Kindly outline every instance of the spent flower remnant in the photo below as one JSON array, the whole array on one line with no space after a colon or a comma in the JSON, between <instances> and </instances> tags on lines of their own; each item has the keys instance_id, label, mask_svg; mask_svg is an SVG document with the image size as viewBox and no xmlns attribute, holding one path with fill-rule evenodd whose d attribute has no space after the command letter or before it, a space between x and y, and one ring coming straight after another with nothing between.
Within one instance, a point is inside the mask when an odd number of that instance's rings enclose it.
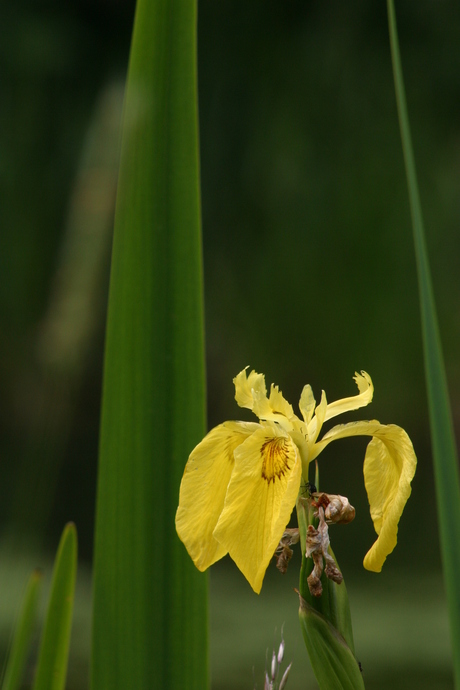
<instances>
[{"instance_id":1,"label":"spent flower remnant","mask_svg":"<svg viewBox=\"0 0 460 690\"><path fill-rule=\"evenodd\" d=\"M299 403L302 418L298 417L277 386L272 384L269 397L266 388L264 375L244 369L234 379L236 400L239 406L253 410L260 422L227 421L211 430L190 454L181 483L179 505L176 516L176 529L198 569L202 571L228 553L256 592L260 592L266 569L280 542L299 494L302 480L308 482L308 466L331 441L358 435L372 436L364 458L364 478L373 522L378 538L364 557L364 568L379 573L387 556L396 546L398 522L411 491L410 483L415 473L416 459L412 444L406 432L396 425L384 425L375 420L351 422L333 427L319 440L323 424L334 416L369 405L373 396L373 386L370 376L364 371L354 377L360 393L328 404L324 390L317 406L310 385L304 386Z\"/></svg>"}]
</instances>

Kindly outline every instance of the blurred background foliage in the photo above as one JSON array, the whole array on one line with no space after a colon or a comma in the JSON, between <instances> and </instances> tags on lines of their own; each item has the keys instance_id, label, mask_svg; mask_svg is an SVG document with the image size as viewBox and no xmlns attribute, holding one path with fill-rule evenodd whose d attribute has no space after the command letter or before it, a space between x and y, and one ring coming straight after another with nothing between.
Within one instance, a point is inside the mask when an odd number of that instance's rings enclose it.
<instances>
[{"instance_id":1,"label":"blurred background foliage","mask_svg":"<svg viewBox=\"0 0 460 690\"><path fill-rule=\"evenodd\" d=\"M347 495L358 511L355 523L332 531L333 546L351 591L357 649L370 687L452 688L448 635L441 579L412 237L391 70L385 2L293 0L199 1L199 75L209 426L231 418L250 419L235 403L232 379L246 364L266 374L267 384L275 381L295 408L303 385L310 382L318 400L323 387L330 401L354 393L353 372L363 368L372 375L376 391L373 405L348 419L372 417L405 427L420 459L412 494L401 523L398 547L379 576L363 572L361 562L374 537L362 479L365 439L336 443L320 456L322 489ZM87 688L88 618L104 326L123 89L134 9L134 0L73 0L69 3L24 1L0 6L0 375L2 591L1 633L4 650L26 570L45 563L68 519L77 522L81 565L69 688ZM455 424L460 422L460 286L458 277L460 194L460 6L452 0L395 3L410 116ZM266 647L276 644L284 620L288 660L294 660L291 688L315 688L297 627L296 564L285 579L271 571L259 599L226 559L212 571L211 634L214 690L254 686L253 671L261 687Z\"/></svg>"}]
</instances>

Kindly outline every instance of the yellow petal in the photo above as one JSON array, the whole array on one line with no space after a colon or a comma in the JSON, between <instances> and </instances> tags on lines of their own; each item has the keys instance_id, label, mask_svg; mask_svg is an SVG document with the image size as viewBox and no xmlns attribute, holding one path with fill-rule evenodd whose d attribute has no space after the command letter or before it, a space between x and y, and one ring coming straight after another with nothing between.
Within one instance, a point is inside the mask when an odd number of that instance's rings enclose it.
<instances>
[{"instance_id":1,"label":"yellow petal","mask_svg":"<svg viewBox=\"0 0 460 690\"><path fill-rule=\"evenodd\" d=\"M314 444L321 430L323 424L325 420L328 406L325 392L323 389L320 403L316 407L314 416L308 425L308 442L310 446Z\"/></svg>"},{"instance_id":2,"label":"yellow petal","mask_svg":"<svg viewBox=\"0 0 460 690\"><path fill-rule=\"evenodd\" d=\"M292 406L286 400L277 386L271 383L271 388L270 397L268 398L260 392L254 390L254 401L253 412L262 420L273 421L281 425L285 431L291 431L293 427L292 421L297 420L297 418L294 414Z\"/></svg>"},{"instance_id":3,"label":"yellow petal","mask_svg":"<svg viewBox=\"0 0 460 690\"><path fill-rule=\"evenodd\" d=\"M259 428L258 423L226 422L211 430L207 435L195 448L190 455L183 476L180 489L179 505L176 515L176 530L198 569L203 571L226 554L228 550L216 541L212 534L223 508L227 489L234 466L234 450Z\"/></svg>"},{"instance_id":4,"label":"yellow petal","mask_svg":"<svg viewBox=\"0 0 460 690\"><path fill-rule=\"evenodd\" d=\"M279 389L279 387L271 383L271 390L269 399L269 403L272 410L274 414L282 415L289 419L294 416L293 408L286 400Z\"/></svg>"},{"instance_id":5,"label":"yellow petal","mask_svg":"<svg viewBox=\"0 0 460 690\"><path fill-rule=\"evenodd\" d=\"M308 425L312 418L316 403L311 386L308 384L303 388L299 402L299 408L302 414L304 421Z\"/></svg>"},{"instance_id":6,"label":"yellow petal","mask_svg":"<svg viewBox=\"0 0 460 690\"><path fill-rule=\"evenodd\" d=\"M263 374L259 374L253 370L248 377L246 373L247 366L233 380L235 387L235 398L239 406L252 410L254 405L254 400L253 391L266 398L266 393L265 378Z\"/></svg>"},{"instance_id":7,"label":"yellow petal","mask_svg":"<svg viewBox=\"0 0 460 690\"><path fill-rule=\"evenodd\" d=\"M378 538L364 558L364 568L379 573L388 554L392 552L396 545L399 520L411 492L411 481L414 475L416 467L416 458L411 441L403 429L394 425L381 426L381 428L367 447L364 465L364 472L365 484L368 495L371 515Z\"/></svg>"},{"instance_id":8,"label":"yellow petal","mask_svg":"<svg viewBox=\"0 0 460 690\"><path fill-rule=\"evenodd\" d=\"M301 473L300 457L296 446L282 428L275 424L267 424L263 425L235 450L235 466L228 489L224 508L214 531L214 536L230 555L249 582L256 593L260 592L265 572L289 520L296 501L300 485Z\"/></svg>"},{"instance_id":9,"label":"yellow petal","mask_svg":"<svg viewBox=\"0 0 460 690\"><path fill-rule=\"evenodd\" d=\"M359 389L359 394L357 395L338 400L328 405L324 422L345 412L355 410L368 405L372 401L374 389L371 378L364 370L361 374L355 373L354 379Z\"/></svg>"},{"instance_id":10,"label":"yellow petal","mask_svg":"<svg viewBox=\"0 0 460 690\"><path fill-rule=\"evenodd\" d=\"M388 554L394 549L397 539L398 522L411 492L410 484L416 469L416 456L411 442L406 432L400 427L393 425L383 425L374 420L356 422L336 426L327 433L320 442L315 444L312 456L316 457L330 441L351 436L362 435L369 435L374 437L367 448L364 464L364 478L369 501L371 515L378 538L364 558L364 567L369 570L379 572Z\"/></svg>"}]
</instances>

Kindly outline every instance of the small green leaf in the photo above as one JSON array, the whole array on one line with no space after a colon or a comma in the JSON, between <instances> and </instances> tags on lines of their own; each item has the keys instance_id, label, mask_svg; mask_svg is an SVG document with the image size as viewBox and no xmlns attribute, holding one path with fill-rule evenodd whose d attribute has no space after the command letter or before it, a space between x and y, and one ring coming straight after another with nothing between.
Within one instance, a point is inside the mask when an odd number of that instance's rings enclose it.
<instances>
[{"instance_id":1,"label":"small green leaf","mask_svg":"<svg viewBox=\"0 0 460 690\"><path fill-rule=\"evenodd\" d=\"M54 567L50 596L40 647L37 671L33 688L35 690L62 690L65 686L70 638L77 563L77 535L74 523L69 523L64 529L59 546Z\"/></svg>"},{"instance_id":2,"label":"small green leaf","mask_svg":"<svg viewBox=\"0 0 460 690\"><path fill-rule=\"evenodd\" d=\"M35 570L31 575L27 584L17 625L12 642L2 686L2 690L16 690L20 687L25 668L36 621L39 598L42 582L42 574L39 570Z\"/></svg>"},{"instance_id":3,"label":"small green leaf","mask_svg":"<svg viewBox=\"0 0 460 690\"><path fill-rule=\"evenodd\" d=\"M361 671L354 655L343 637L327 619L306 602L304 598L300 596L299 618L305 643L315 675L321 690L358 690L365 689Z\"/></svg>"}]
</instances>

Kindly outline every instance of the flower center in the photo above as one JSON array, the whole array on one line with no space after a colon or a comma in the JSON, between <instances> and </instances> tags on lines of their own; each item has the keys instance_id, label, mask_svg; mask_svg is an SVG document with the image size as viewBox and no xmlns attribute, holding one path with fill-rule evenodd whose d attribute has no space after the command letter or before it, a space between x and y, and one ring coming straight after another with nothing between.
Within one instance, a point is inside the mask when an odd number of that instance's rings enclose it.
<instances>
[{"instance_id":1,"label":"flower center","mask_svg":"<svg viewBox=\"0 0 460 690\"><path fill-rule=\"evenodd\" d=\"M290 468L288 462L288 448L287 439L280 437L277 437L266 440L261 447L261 454L263 458L261 477L266 480L269 485L271 481L275 481L276 477L281 478Z\"/></svg>"}]
</instances>

